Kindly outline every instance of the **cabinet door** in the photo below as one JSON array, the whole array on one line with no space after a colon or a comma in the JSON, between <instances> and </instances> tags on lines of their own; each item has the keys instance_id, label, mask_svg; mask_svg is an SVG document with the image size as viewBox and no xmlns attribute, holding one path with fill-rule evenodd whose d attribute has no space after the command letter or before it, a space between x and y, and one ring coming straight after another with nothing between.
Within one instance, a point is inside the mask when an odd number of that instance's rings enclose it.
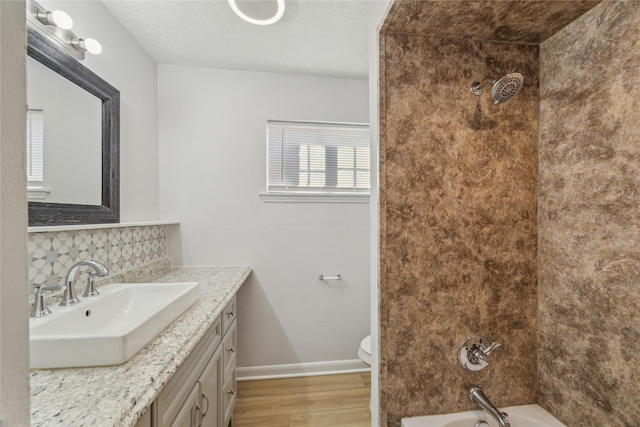
<instances>
[{"instance_id":1,"label":"cabinet door","mask_svg":"<svg viewBox=\"0 0 640 427\"><path fill-rule=\"evenodd\" d=\"M176 416L172 421L170 425L172 427L196 427L200 417L198 413L199 408L200 388L200 384L195 384L183 405Z\"/></svg>"},{"instance_id":2,"label":"cabinet door","mask_svg":"<svg viewBox=\"0 0 640 427\"><path fill-rule=\"evenodd\" d=\"M218 427L218 415L221 405L220 393L222 377L222 346L219 346L200 376L199 381L201 388L200 403L200 407L202 411L202 427Z\"/></svg>"},{"instance_id":3,"label":"cabinet door","mask_svg":"<svg viewBox=\"0 0 640 427\"><path fill-rule=\"evenodd\" d=\"M134 427L152 427L151 416L151 408L148 408L135 425Z\"/></svg>"}]
</instances>

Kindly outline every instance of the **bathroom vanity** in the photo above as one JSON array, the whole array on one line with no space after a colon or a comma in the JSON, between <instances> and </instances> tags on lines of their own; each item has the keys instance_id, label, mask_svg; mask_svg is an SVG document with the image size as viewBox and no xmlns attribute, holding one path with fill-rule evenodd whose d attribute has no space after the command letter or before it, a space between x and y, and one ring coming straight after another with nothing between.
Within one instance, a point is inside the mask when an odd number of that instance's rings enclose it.
<instances>
[{"instance_id":1,"label":"bathroom vanity","mask_svg":"<svg viewBox=\"0 0 640 427\"><path fill-rule=\"evenodd\" d=\"M154 282L200 282L201 297L196 303L128 361L122 365L105 367L35 370L31 371L31 426L74 425L162 427L167 426L204 426L227 427L230 423L236 396L236 349L237 335L235 295L252 270L246 266L225 267L192 267L172 268L158 276L152 277Z\"/></svg>"},{"instance_id":2,"label":"bathroom vanity","mask_svg":"<svg viewBox=\"0 0 640 427\"><path fill-rule=\"evenodd\" d=\"M163 389L151 407L137 423L136 427L204 426L211 427L229 427L235 401L236 379L236 344L235 297L226 307L175 374Z\"/></svg>"}]
</instances>

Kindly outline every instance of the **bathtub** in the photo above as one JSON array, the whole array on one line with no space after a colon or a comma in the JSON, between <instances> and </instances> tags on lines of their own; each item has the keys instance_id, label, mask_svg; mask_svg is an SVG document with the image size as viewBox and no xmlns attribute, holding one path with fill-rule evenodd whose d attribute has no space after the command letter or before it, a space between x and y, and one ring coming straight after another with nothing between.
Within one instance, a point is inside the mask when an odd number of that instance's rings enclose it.
<instances>
[{"instance_id":1,"label":"bathtub","mask_svg":"<svg viewBox=\"0 0 640 427\"><path fill-rule=\"evenodd\" d=\"M489 423L489 427L498 427L498 423L481 409L471 411L442 415L420 416L416 417L404 418L401 421L401 427L474 427L478 422L483 420ZM507 413L511 427L568 427L560 422L537 404L524 405L500 408L501 411ZM479 427L487 427L485 423Z\"/></svg>"}]
</instances>

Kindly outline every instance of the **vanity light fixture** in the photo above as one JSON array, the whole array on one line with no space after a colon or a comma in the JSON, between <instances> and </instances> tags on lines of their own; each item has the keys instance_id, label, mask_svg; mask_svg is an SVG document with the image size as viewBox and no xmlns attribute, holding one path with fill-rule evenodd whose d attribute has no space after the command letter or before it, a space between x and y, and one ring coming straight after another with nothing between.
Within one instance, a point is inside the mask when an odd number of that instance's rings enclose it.
<instances>
[{"instance_id":1,"label":"vanity light fixture","mask_svg":"<svg viewBox=\"0 0 640 427\"><path fill-rule=\"evenodd\" d=\"M64 30L70 30L73 26L73 21L69 15L61 10L57 10L52 12L48 11L40 10L36 14L37 18L42 24L50 26L55 26L60 28Z\"/></svg>"},{"instance_id":2,"label":"vanity light fixture","mask_svg":"<svg viewBox=\"0 0 640 427\"><path fill-rule=\"evenodd\" d=\"M241 11L237 4L237 0L228 0L229 3L232 9L239 17L248 22L257 25L269 25L275 23L282 18L285 10L285 0L277 0L277 10L275 14L271 17L266 19L257 19L252 17Z\"/></svg>"},{"instance_id":3,"label":"vanity light fixture","mask_svg":"<svg viewBox=\"0 0 640 427\"><path fill-rule=\"evenodd\" d=\"M73 47L79 50L86 51L92 54L96 55L101 53L102 49L101 45L97 40L90 38L85 39L77 38L73 38L71 42Z\"/></svg>"},{"instance_id":4,"label":"vanity light fixture","mask_svg":"<svg viewBox=\"0 0 640 427\"><path fill-rule=\"evenodd\" d=\"M84 60L86 51L93 54L99 54L102 50L100 43L93 39L88 38L84 39L76 36L70 29L73 25L72 19L64 12L58 10L51 12L46 9L33 0L27 0L27 22L30 27L45 37L60 50L73 57L79 60Z\"/></svg>"}]
</instances>

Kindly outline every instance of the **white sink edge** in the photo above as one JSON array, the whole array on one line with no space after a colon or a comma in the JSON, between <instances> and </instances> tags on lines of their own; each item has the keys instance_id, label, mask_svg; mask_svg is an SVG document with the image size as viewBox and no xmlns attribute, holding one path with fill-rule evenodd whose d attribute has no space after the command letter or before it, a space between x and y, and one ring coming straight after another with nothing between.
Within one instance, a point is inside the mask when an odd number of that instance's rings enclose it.
<instances>
[{"instance_id":1,"label":"white sink edge","mask_svg":"<svg viewBox=\"0 0 640 427\"><path fill-rule=\"evenodd\" d=\"M50 308L52 312L50 315L39 318L30 318L30 328L42 325L55 319L56 314L58 316L69 314L77 311L89 309L94 305L100 303L100 297L112 294L131 286L160 285L176 285L174 284L187 285L189 284L193 286L186 288L183 292L177 295L177 299L183 298L187 294L193 291L194 287L199 289L199 282L169 282L165 283L115 283L102 286L97 289L101 292L101 296L86 298L81 298L81 303L70 306L62 306L56 305ZM72 337L80 339L85 338L89 339L94 337L94 335L74 333L71 330L69 334L59 335L50 335L46 336L40 335L29 335L38 337L39 340L60 339L67 337ZM107 337L118 338L127 335L140 326L138 325L123 330L118 333L101 335ZM172 304L172 301L167 301L166 303L158 307L153 311L148 313L146 317L151 317L161 311L168 306ZM182 313L196 303L196 298Z\"/></svg>"},{"instance_id":2,"label":"white sink edge","mask_svg":"<svg viewBox=\"0 0 640 427\"><path fill-rule=\"evenodd\" d=\"M77 368L120 365L125 363L159 335L163 331L200 300L200 286L198 282L181 282L177 283L121 283L106 285L100 288L104 295L115 293L132 286L159 285L169 285L174 284L189 285L172 299L156 307L139 320L136 325L113 334L102 333L99 337L90 334L40 335L35 335L35 340L29 342L32 348L30 360L30 369ZM90 309L93 304L89 299L84 299L80 304L68 307L52 307L53 313L45 318L35 319L30 328L53 320L56 313L60 315ZM37 350L48 350L47 346L52 345L54 340L64 342L65 351L73 356L64 358L59 355L55 357L43 356L41 351L36 357ZM160 322L153 319L167 314L167 308L171 309L168 317ZM109 347L108 351L100 351L105 345ZM95 297L94 303L99 303L99 297ZM98 343L94 341L100 339L100 348L97 348ZM87 352L87 345L91 346Z\"/></svg>"}]
</instances>

